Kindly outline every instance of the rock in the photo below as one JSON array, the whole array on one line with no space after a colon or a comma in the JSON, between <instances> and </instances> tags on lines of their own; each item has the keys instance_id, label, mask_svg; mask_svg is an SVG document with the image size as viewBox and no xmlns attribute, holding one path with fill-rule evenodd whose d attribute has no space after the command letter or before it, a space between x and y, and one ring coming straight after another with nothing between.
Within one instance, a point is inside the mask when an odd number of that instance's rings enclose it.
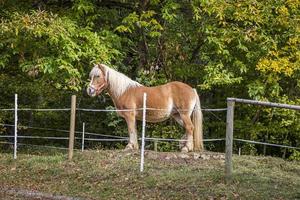
<instances>
[{"instance_id":1,"label":"rock","mask_svg":"<svg viewBox=\"0 0 300 200\"><path fill-rule=\"evenodd\" d=\"M150 159L157 159L158 157L159 156L155 153L151 153L147 154L147 157Z\"/></svg>"},{"instance_id":2,"label":"rock","mask_svg":"<svg viewBox=\"0 0 300 200\"><path fill-rule=\"evenodd\" d=\"M195 160L200 158L201 155L197 153L195 153L194 152L193 157Z\"/></svg>"},{"instance_id":3,"label":"rock","mask_svg":"<svg viewBox=\"0 0 300 200\"><path fill-rule=\"evenodd\" d=\"M132 153L130 152L128 152L124 155L127 156L131 156Z\"/></svg>"},{"instance_id":4,"label":"rock","mask_svg":"<svg viewBox=\"0 0 300 200\"><path fill-rule=\"evenodd\" d=\"M185 159L190 158L190 156L186 154L179 154L179 157Z\"/></svg>"},{"instance_id":5,"label":"rock","mask_svg":"<svg viewBox=\"0 0 300 200\"><path fill-rule=\"evenodd\" d=\"M168 156L165 157L166 160L170 160L171 158Z\"/></svg>"},{"instance_id":6,"label":"rock","mask_svg":"<svg viewBox=\"0 0 300 200\"><path fill-rule=\"evenodd\" d=\"M209 160L210 158L210 156L208 155L202 154L200 157L204 160Z\"/></svg>"}]
</instances>

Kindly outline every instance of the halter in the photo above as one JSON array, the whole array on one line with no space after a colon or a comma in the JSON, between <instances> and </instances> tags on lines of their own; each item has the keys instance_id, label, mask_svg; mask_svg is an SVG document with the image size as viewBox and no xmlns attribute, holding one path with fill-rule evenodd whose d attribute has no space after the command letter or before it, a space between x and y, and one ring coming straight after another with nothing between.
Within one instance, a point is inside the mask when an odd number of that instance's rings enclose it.
<instances>
[{"instance_id":1,"label":"halter","mask_svg":"<svg viewBox=\"0 0 300 200\"><path fill-rule=\"evenodd\" d=\"M99 86L97 90L92 84L94 79L95 74L94 76L93 74L91 81L89 85L90 88L96 91L96 93L100 91L100 89L101 91L103 87L108 86L109 82L108 81L109 74L108 70L106 70L104 79L105 81L101 86L100 84L100 88Z\"/></svg>"}]
</instances>

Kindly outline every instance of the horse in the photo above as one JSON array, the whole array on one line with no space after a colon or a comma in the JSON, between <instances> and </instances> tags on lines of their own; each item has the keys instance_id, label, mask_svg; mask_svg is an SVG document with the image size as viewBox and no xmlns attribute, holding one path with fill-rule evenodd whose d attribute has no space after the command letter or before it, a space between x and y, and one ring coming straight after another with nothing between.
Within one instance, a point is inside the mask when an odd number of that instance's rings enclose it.
<instances>
[{"instance_id":1,"label":"horse","mask_svg":"<svg viewBox=\"0 0 300 200\"><path fill-rule=\"evenodd\" d=\"M87 94L92 97L99 95L102 91L106 90L111 98L115 106L118 110L117 113L126 120L129 136L129 140L125 149L135 150L139 149L138 142L136 124L136 120L142 120L143 114L141 109L143 106L143 94L147 93L147 99L146 103L147 107L146 114L146 121L149 122L154 123L163 121L171 117L182 126L185 128L186 133L185 137L186 139L181 150L183 152L187 152L196 150L200 151L203 150L202 121L202 116L200 100L196 90L184 83L176 81L153 87L147 87L131 79L127 76L115 70L104 64L95 64L89 74L90 82L87 88ZM198 143L194 145L194 140L199 142ZM194 134L197 138L193 138Z\"/></svg>"}]
</instances>

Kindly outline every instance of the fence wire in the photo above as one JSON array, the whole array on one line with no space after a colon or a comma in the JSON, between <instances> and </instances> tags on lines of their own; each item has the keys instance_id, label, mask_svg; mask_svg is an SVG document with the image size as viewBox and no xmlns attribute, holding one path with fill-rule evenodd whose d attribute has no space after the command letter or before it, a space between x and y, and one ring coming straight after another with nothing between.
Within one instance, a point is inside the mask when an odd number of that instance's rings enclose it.
<instances>
[{"instance_id":1,"label":"fence wire","mask_svg":"<svg viewBox=\"0 0 300 200\"><path fill-rule=\"evenodd\" d=\"M109 142L128 141L129 137L104 134L85 132L86 135L89 135L103 137L107 137L105 138L86 138L83 140L90 141ZM275 144L263 142L234 138L233 140L241 142L271 146L285 148L295 149L300 150L300 147L296 147L285 145ZM22 135L18 135L18 138L23 139L39 139L60 140L67 140L70 138L66 137L54 137L38 136ZM183 139L165 138L161 138L145 137L145 140L149 141L168 142L184 142L188 140ZM58 129L44 128L39 127L23 126L17 126L21 128L32 129L49 131L53 131L69 133L69 130ZM215 139L203 139L204 142L223 141L226 139L224 138L219 138ZM0 135L0 138L14 138L14 136L10 135ZM14 125L10 124L6 124L0 123L0 125L14 127ZM80 134L84 133L81 131L75 131L75 133ZM74 138L77 140L82 140L82 138L76 137ZM141 140L141 138L138 139Z\"/></svg>"},{"instance_id":2,"label":"fence wire","mask_svg":"<svg viewBox=\"0 0 300 200\"><path fill-rule=\"evenodd\" d=\"M263 142L254 141L250 140L240 139L235 138L232 140L243 142L255 144L267 145L268 146L280 147L285 148L296 149L300 150L300 147L296 147L284 145L275 144Z\"/></svg>"},{"instance_id":3,"label":"fence wire","mask_svg":"<svg viewBox=\"0 0 300 200\"><path fill-rule=\"evenodd\" d=\"M26 108L18 108L17 111L70 111L70 108L66 108L54 109L42 109ZM16 109L0 109L0 111L13 111Z\"/></svg>"},{"instance_id":4,"label":"fence wire","mask_svg":"<svg viewBox=\"0 0 300 200\"><path fill-rule=\"evenodd\" d=\"M76 108L77 111L95 112L121 112L138 111L142 111L143 109L144 108L127 109L92 109L80 108ZM213 109L206 108L202 109L175 109L178 111L189 111L200 110L210 112L220 112L228 110L226 109L228 108L223 108ZM147 107L146 110L157 111L169 111L169 109L155 108Z\"/></svg>"}]
</instances>

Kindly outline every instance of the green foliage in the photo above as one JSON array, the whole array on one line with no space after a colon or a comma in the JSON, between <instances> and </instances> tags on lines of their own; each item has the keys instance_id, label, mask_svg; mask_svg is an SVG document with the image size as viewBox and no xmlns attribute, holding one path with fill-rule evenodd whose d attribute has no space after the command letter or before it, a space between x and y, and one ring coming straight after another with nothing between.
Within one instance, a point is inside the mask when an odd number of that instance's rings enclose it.
<instances>
[{"instance_id":1,"label":"green foliage","mask_svg":"<svg viewBox=\"0 0 300 200\"><path fill-rule=\"evenodd\" d=\"M73 21L68 18L59 16L45 11L33 11L28 14L15 12L11 15L9 19L3 19L0 25L1 32L0 33L1 42L0 46L1 50L0 67L5 68L12 65L17 65L25 72L29 75L35 77L42 73L47 78L54 82L54 86L58 88L79 90L83 79L84 72L91 62L100 61L109 62L120 55L119 51L111 47L112 45L105 43L106 38L103 33L93 33L87 28L81 28Z\"/></svg>"},{"instance_id":2,"label":"green foliage","mask_svg":"<svg viewBox=\"0 0 300 200\"><path fill-rule=\"evenodd\" d=\"M184 136L184 132L183 128L180 128L179 125L172 124L168 124L164 123L165 125L163 126L156 124L147 125L147 135L148 133L151 137L164 138L173 139L171 138L177 139L175 138L180 139ZM167 142L159 141L157 147L158 145L158 151L178 151L179 149L179 142ZM152 146L151 146L152 147L151 149L155 148Z\"/></svg>"},{"instance_id":3,"label":"green foliage","mask_svg":"<svg viewBox=\"0 0 300 200\"><path fill-rule=\"evenodd\" d=\"M300 152L297 150L292 150L292 153L289 158L291 160L300 161Z\"/></svg>"},{"instance_id":4,"label":"green foliage","mask_svg":"<svg viewBox=\"0 0 300 200\"><path fill-rule=\"evenodd\" d=\"M125 25L118 26L115 31L122 32L127 32L131 33L135 30L137 29L141 29L145 30L150 37L158 37L162 34L159 32L163 30L163 29L161 25L159 23L154 17L155 13L155 11L151 10L147 11L143 11L139 16L136 12L131 13L125 18L124 18L122 22Z\"/></svg>"}]
</instances>

